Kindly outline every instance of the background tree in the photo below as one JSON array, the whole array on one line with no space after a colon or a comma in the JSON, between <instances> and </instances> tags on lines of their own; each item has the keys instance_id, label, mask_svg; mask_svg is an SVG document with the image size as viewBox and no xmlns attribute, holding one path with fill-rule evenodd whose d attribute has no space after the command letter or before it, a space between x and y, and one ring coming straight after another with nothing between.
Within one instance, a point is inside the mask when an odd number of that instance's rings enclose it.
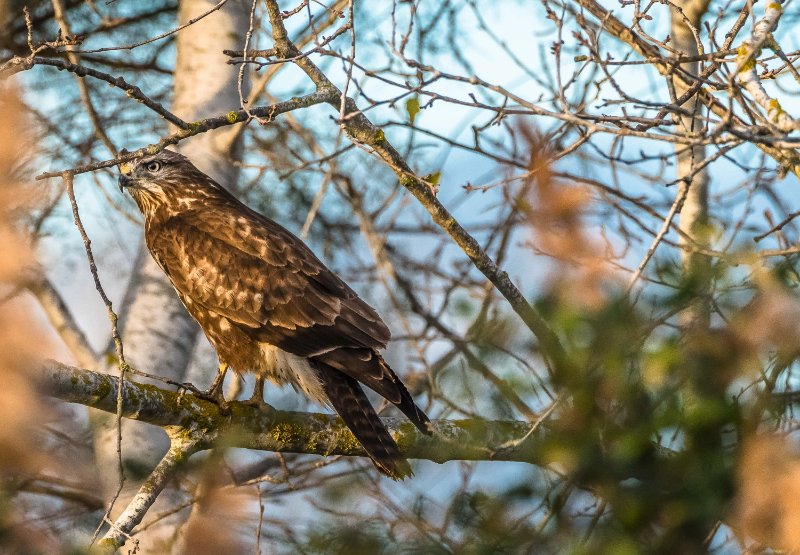
<instances>
[{"instance_id":1,"label":"background tree","mask_svg":"<svg viewBox=\"0 0 800 555\"><path fill-rule=\"evenodd\" d=\"M21 384L1 393L12 416L33 427L8 437L14 457L5 460L0 541L14 547L35 528L44 550L135 545L139 552L215 552L231 546L266 551L682 552L796 549L794 493L799 487L794 417L800 312L797 296L797 87L795 13L789 5L690 1L658 3L413 1L380 3L247 1L109 2L55 1L5 4L3 120L17 139L2 144L3 197L20 198L18 181L28 182L35 200L1 213L19 234L7 242L34 255L4 257L3 320L3 350L48 355L59 362L33 363L28 355L0 361L5 374ZM360 455L339 422L317 415L291 392L268 391L268 401L283 409L275 420L235 403L228 419L212 405L174 391L185 380L203 388L215 373L215 357L140 244L141 224L131 202L115 191L116 164L167 145L181 150L252 206L300 234L383 315L395 334L389 357L425 411L437 420L434 440L419 436L400 418L387 421L415 465L416 477L399 485L378 477ZM29 391L25 368L56 401L45 414ZM230 377L228 397L247 396L253 383ZM18 332L38 317L50 330Z\"/></svg>"}]
</instances>

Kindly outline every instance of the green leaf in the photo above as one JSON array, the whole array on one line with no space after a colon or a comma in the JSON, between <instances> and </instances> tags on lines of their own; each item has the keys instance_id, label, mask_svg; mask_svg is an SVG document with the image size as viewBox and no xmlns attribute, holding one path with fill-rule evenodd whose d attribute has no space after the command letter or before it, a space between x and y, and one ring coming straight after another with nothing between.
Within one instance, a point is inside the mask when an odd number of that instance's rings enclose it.
<instances>
[{"instance_id":1,"label":"green leaf","mask_svg":"<svg viewBox=\"0 0 800 555\"><path fill-rule=\"evenodd\" d=\"M420 107L419 98L416 96L407 100L405 105L409 118L410 123L413 125L417 115L420 111Z\"/></svg>"},{"instance_id":2,"label":"green leaf","mask_svg":"<svg viewBox=\"0 0 800 555\"><path fill-rule=\"evenodd\" d=\"M423 179L435 187L439 185L440 180L441 176L441 171L436 171L436 172L426 175Z\"/></svg>"}]
</instances>

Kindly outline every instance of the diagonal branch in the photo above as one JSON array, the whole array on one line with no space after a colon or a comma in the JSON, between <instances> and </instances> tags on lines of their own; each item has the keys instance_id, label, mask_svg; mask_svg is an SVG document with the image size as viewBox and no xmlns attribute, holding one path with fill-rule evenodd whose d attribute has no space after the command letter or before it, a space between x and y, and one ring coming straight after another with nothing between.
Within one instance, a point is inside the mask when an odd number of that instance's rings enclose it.
<instances>
[{"instance_id":1,"label":"diagonal branch","mask_svg":"<svg viewBox=\"0 0 800 555\"><path fill-rule=\"evenodd\" d=\"M768 4L764 15L754 26L751 37L743 42L739 49L737 59L738 79L753 98L766 112L771 122L775 123L781 131L789 132L800 129L800 122L792 117L782 109L778 100L770 97L757 74L756 59L763 45L768 45L778 53L781 49L772 37L783 11L782 6L783 0L775 0ZM790 62L789 67L793 67Z\"/></svg>"},{"instance_id":2,"label":"diagonal branch","mask_svg":"<svg viewBox=\"0 0 800 555\"><path fill-rule=\"evenodd\" d=\"M10 68L5 75L28 70L37 65L54 67L60 71L64 70L74 74L80 78L92 77L105 82L125 92L127 96L137 101L180 129L187 129L189 125L184 121L142 92L139 87L130 84L121 77L116 77L89 67L84 66L64 60L36 56L28 58L16 58L10 62Z\"/></svg>"},{"instance_id":3,"label":"diagonal branch","mask_svg":"<svg viewBox=\"0 0 800 555\"><path fill-rule=\"evenodd\" d=\"M91 346L87 338L75 320L65 301L53 285L42 272L26 284L27 288L36 298L52 326L80 365L91 368L96 366L98 359L98 355Z\"/></svg>"},{"instance_id":4,"label":"diagonal branch","mask_svg":"<svg viewBox=\"0 0 800 555\"><path fill-rule=\"evenodd\" d=\"M491 281L540 342L544 356L549 360L551 366L566 363L567 358L558 336L513 283L506 272L502 271L486 253L475 238L470 235L438 199L430 184L415 174L406 161L387 139L383 130L373 124L358 108L354 100L343 93L310 58L304 56L289 38L277 0L264 0L273 30L273 37L276 52L285 60L290 60L307 74L319 91L330 91L332 97L326 101L341 114L340 124L355 143L367 147L376 153L395 173L399 181L420 203L428 212L435 223L441 227L471 260L477 269Z\"/></svg>"},{"instance_id":5,"label":"diagonal branch","mask_svg":"<svg viewBox=\"0 0 800 555\"><path fill-rule=\"evenodd\" d=\"M315 93L267 106L246 110L232 111L224 115L189 123L187 128L163 138L157 143L130 153L121 154L113 159L65 170L46 172L36 176L37 180L61 176L66 171L73 175L117 165L144 155L153 154L186 138L224 126L249 121L251 117L265 117L270 121L279 114L321 103L327 103L339 111L343 101L344 107L341 124L354 142L372 149L396 174L400 182L430 214L434 222L442 228L498 290L539 340L543 354L551 367L568 362L559 338L537 311L526 299L509 277L486 253L475 238L468 233L437 198L429 183L415 174L405 160L386 138L383 130L375 126L358 108L352 98L346 97L308 57L298 57L301 53L288 37L277 3L266 1L278 52L284 58L294 58L293 62L306 72L318 89Z\"/></svg>"},{"instance_id":6,"label":"diagonal branch","mask_svg":"<svg viewBox=\"0 0 800 555\"><path fill-rule=\"evenodd\" d=\"M113 524L98 545L98 553L112 555L131 537L132 530L140 523L163 489L176 474L180 467L192 454L198 450L198 442L193 438L174 433L170 435L171 443L170 448L156 467L150 474L126 508Z\"/></svg>"}]
</instances>

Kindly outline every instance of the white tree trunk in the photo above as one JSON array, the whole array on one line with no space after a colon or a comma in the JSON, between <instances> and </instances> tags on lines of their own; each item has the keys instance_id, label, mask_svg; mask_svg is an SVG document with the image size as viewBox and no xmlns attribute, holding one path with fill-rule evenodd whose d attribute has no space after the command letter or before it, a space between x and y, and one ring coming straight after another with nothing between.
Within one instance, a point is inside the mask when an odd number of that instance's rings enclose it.
<instances>
[{"instance_id":1,"label":"white tree trunk","mask_svg":"<svg viewBox=\"0 0 800 555\"><path fill-rule=\"evenodd\" d=\"M223 114L241 108L237 87L238 67L226 64L230 58L221 52L225 49L242 49L248 26L250 4L241 0L231 0L220 10L199 21L185 31L178 34L176 69L174 77L174 89L173 112L186 121L190 122L200 118ZM238 167L232 163L240 159L239 141L231 145L232 137L237 136L237 127L227 127L211 133L204 133L181 143L179 151L193 160L196 166L225 185L233 186L238 176ZM179 7L179 23L184 23L203 14L217 3L211 0L182 0Z\"/></svg>"},{"instance_id":2,"label":"white tree trunk","mask_svg":"<svg viewBox=\"0 0 800 555\"><path fill-rule=\"evenodd\" d=\"M179 381L185 380L198 335L198 327L185 310L165 276L142 244L123 305L122 334L127 360L135 368ZM174 85L173 112L188 122L240 108L237 88L238 69L226 63L228 58L221 53L225 49L241 49L248 24L249 6L240 0L231 0L224 7L178 33ZM161 429L132 422L124 422L122 451L128 469L141 469L137 476L129 471L123 492L116 503L114 515L123 509L140 484L140 479L146 476L168 449L169 441ZM232 187L238 175L238 167L231 162L239 157L238 141L231 141L233 127L223 131L203 134L181 144L180 150L202 170ZM107 500L117 490L116 419L96 416L96 457ZM189 515L187 510L163 521L140 536L139 553L164 553L165 544L174 541L178 525ZM207 11L217 3L209 0L182 0L179 7L179 24L183 24ZM176 501L175 494L165 491L158 503L164 509ZM217 369L213 365L203 369L205 383L196 384L203 388L213 377ZM158 505L152 514L160 513Z\"/></svg>"},{"instance_id":3,"label":"white tree trunk","mask_svg":"<svg viewBox=\"0 0 800 555\"><path fill-rule=\"evenodd\" d=\"M678 194L685 197L681 210L678 226L683 233L678 242L684 246L704 246L708 244L709 237L708 214L708 177L705 171L692 173L692 168L705 159L705 146L694 146L688 149L683 145L677 145L677 178L681 180ZM709 262L707 257L684 250L682 254L684 274L690 276L697 280L698 286L697 297L690 308L683 313L681 318L684 326L708 327L710 317L710 305L708 297ZM671 43L674 48L689 56L697 56L698 50L694 35L684 19L673 9L671 21ZM692 26L699 31L702 17L708 8L709 0L676 0L675 4L680 7ZM703 124L698 118L686 115L680 119L685 131L699 131ZM699 73L699 62L688 62L681 65L683 69L695 75ZM683 105L684 109L694 114L700 109L694 97ZM675 88L678 96L682 95L686 90L678 81Z\"/></svg>"}]
</instances>

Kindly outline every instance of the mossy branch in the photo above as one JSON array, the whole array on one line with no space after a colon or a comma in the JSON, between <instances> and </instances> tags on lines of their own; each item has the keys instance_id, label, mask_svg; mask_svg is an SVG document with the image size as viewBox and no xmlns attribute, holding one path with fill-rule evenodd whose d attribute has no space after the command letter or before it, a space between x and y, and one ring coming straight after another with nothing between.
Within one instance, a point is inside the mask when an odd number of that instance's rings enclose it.
<instances>
[{"instance_id":1,"label":"mossy branch","mask_svg":"<svg viewBox=\"0 0 800 555\"><path fill-rule=\"evenodd\" d=\"M277 452L325 455L366 456L360 445L338 417L331 414L299 412L276 410L268 413L235 401L230 403L231 415L221 414L217 405L189 394L184 395L149 385L126 380L123 385L122 417L163 427L173 436L180 435L191 436L197 443L198 451L220 445ZM384 423L406 457L442 463L453 460L493 460L544 463L538 449L540 434L531 434L532 424L518 421L490 421L471 419L433 421L434 436L423 435L405 418L383 418ZM79 404L116 414L118 377L49 361L43 367L43 386L46 394L64 401Z\"/></svg>"},{"instance_id":2,"label":"mossy branch","mask_svg":"<svg viewBox=\"0 0 800 555\"><path fill-rule=\"evenodd\" d=\"M118 377L71 366L48 360L42 367L41 385L45 394L55 398L116 414L118 393L122 394L121 413L123 417L159 426L165 429L171 440L170 450L142 485L139 491L95 548L96 553L110 555L124 545L165 486L191 454L217 446L246 448L278 452L326 455L366 456L359 443L339 418L331 414L282 411L265 412L239 402L230 402L230 414L223 414L217 405L197 397L127 380L119 387ZM440 463L452 460L498 460L543 463L539 450L541 436L536 424L515 421L453 420L433 420L433 437L422 434L407 420L400 418L382 418L405 457L430 460Z\"/></svg>"}]
</instances>

